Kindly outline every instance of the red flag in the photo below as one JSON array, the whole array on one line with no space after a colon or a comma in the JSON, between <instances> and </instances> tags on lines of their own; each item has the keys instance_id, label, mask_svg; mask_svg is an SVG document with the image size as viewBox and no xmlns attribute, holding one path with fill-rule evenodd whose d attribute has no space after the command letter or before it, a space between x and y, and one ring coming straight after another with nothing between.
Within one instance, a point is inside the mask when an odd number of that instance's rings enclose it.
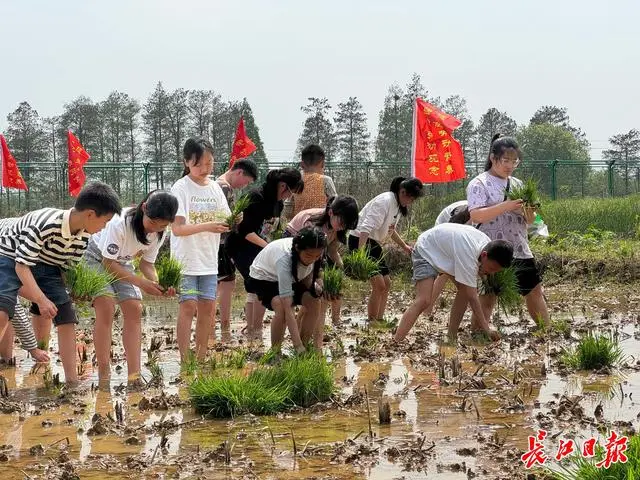
<instances>
[{"instance_id":1,"label":"red flag","mask_svg":"<svg viewBox=\"0 0 640 480\"><path fill-rule=\"evenodd\" d=\"M8 188L13 188L23 190L29 190L19 170L15 159L9 149L4 135L0 135L1 152L0 155L2 162L2 186Z\"/></svg>"},{"instance_id":2,"label":"red flag","mask_svg":"<svg viewBox=\"0 0 640 480\"><path fill-rule=\"evenodd\" d=\"M68 168L69 190L70 194L74 197L78 195L82 188L86 179L83 167L90 158L90 156L83 147L75 135L69 130L68 133Z\"/></svg>"},{"instance_id":3,"label":"red flag","mask_svg":"<svg viewBox=\"0 0 640 480\"><path fill-rule=\"evenodd\" d=\"M450 182L464 178L466 174L462 149L458 141L453 138L452 132L463 123L453 116L449 115L421 99L417 98L415 103L414 112L412 158L412 175L426 183Z\"/></svg>"},{"instance_id":4,"label":"red flag","mask_svg":"<svg viewBox=\"0 0 640 480\"><path fill-rule=\"evenodd\" d=\"M229 167L232 167L235 161L246 157L252 154L257 148L250 138L247 136L244 123L243 117L241 116L237 127L235 139L231 153Z\"/></svg>"}]
</instances>

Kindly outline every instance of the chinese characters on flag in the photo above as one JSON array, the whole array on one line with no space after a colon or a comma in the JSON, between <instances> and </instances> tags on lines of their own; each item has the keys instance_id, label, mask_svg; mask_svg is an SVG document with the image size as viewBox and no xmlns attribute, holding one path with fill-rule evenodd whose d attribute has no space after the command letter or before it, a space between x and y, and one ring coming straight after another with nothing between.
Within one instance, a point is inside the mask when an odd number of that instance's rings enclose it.
<instances>
[{"instance_id":1,"label":"chinese characters on flag","mask_svg":"<svg viewBox=\"0 0 640 480\"><path fill-rule=\"evenodd\" d=\"M460 145L452 136L452 132L461 125L461 121L443 112L434 106L419 98L415 100L414 113L412 159L412 175L425 183L450 182L464 178L466 174L462 149Z\"/></svg>"},{"instance_id":2,"label":"chinese characters on flag","mask_svg":"<svg viewBox=\"0 0 640 480\"><path fill-rule=\"evenodd\" d=\"M1 147L0 154L0 158L2 162L2 186L6 188L13 188L23 190L28 190L27 186L18 168L16 160L13 156L8 147L5 137L0 134L0 141Z\"/></svg>"},{"instance_id":3,"label":"chinese characters on flag","mask_svg":"<svg viewBox=\"0 0 640 480\"><path fill-rule=\"evenodd\" d=\"M90 158L90 156L86 151L72 132L68 130L68 169L69 191L72 196L77 196L81 190L86 179L83 167Z\"/></svg>"},{"instance_id":4,"label":"chinese characters on flag","mask_svg":"<svg viewBox=\"0 0 640 480\"><path fill-rule=\"evenodd\" d=\"M257 148L250 138L247 136L242 115L237 126L236 134L231 153L229 167L232 167L235 161L246 157L252 154Z\"/></svg>"}]
</instances>

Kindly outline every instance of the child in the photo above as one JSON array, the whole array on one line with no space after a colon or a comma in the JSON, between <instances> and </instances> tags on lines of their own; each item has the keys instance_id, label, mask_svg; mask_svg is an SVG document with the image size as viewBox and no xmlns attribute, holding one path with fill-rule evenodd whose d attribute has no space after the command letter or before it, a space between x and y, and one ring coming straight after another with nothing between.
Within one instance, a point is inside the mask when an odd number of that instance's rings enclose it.
<instances>
[{"instance_id":1,"label":"child","mask_svg":"<svg viewBox=\"0 0 640 480\"><path fill-rule=\"evenodd\" d=\"M455 341L459 325L469 303L476 318L476 323L472 323L472 328L477 327L487 333L492 340L499 340L499 334L489 329L489 317L484 315L477 292L477 275L492 274L510 266L513 255L513 247L504 240L491 241L488 236L473 227L450 223L436 226L420 235L412 252L413 280L416 286L416 298L412 305L405 311L394 337L398 342L404 339L422 312L431 308L433 283L439 273L444 273L453 277L457 287L457 293L451 310L448 331L448 337L451 342Z\"/></svg>"},{"instance_id":2,"label":"child","mask_svg":"<svg viewBox=\"0 0 640 480\"><path fill-rule=\"evenodd\" d=\"M71 263L80 260L87 246L90 235L99 232L114 215L120 213L121 208L118 196L110 186L98 181L86 185L78 195L74 207L69 210L46 208L31 212L21 217L11 226L0 233L0 332L3 332L9 319L14 315L18 291L27 298L34 299L38 314L48 323L51 317L58 330L59 349L67 384L71 386L77 382L75 325L78 319L64 284L62 273Z\"/></svg>"},{"instance_id":3,"label":"child","mask_svg":"<svg viewBox=\"0 0 640 480\"><path fill-rule=\"evenodd\" d=\"M510 137L495 135L492 140L490 151L485 167L485 172L472 179L467 187L467 199L472 222L493 240L502 239L512 242L514 249L514 264L520 293L524 298L530 315L536 322L540 320L548 325L549 315L543 293L541 276L528 243L528 226L535 221L535 212L523 208L522 200L509 200L508 195L511 188L522 185L521 181L511 176L514 170L520 163L521 153L516 140ZM481 297L486 318L491 315L496 299L493 294Z\"/></svg>"},{"instance_id":4,"label":"child","mask_svg":"<svg viewBox=\"0 0 640 480\"><path fill-rule=\"evenodd\" d=\"M328 176L324 175L325 159L325 154L323 149L317 145L311 144L304 148L301 153L301 161L302 177L305 187L303 192L296 193L285 202L284 213L284 217L289 220L302 211L312 208L322 208L326 205L327 199L337 194L333 180Z\"/></svg>"},{"instance_id":5,"label":"child","mask_svg":"<svg viewBox=\"0 0 640 480\"><path fill-rule=\"evenodd\" d=\"M379 262L381 272L370 279L372 290L368 303L368 318L370 322L383 318L390 288L389 270L383 259L383 253L381 244L388 234L391 234L391 239L409 255L413 249L400 236L395 228L400 216L407 216L408 208L415 200L423 195L423 185L421 181L415 178L396 177L392 180L390 191L380 194L366 204L360 213L357 229L349 235L349 249L353 251L359 248L367 247L368 255Z\"/></svg>"},{"instance_id":6,"label":"child","mask_svg":"<svg viewBox=\"0 0 640 480\"><path fill-rule=\"evenodd\" d=\"M221 330L223 337L230 337L230 327L232 296L235 289L235 267L224 246L227 235L223 234L221 240L218 258L218 292L221 326ZM258 170L255 162L249 159L243 159L235 162L233 166L216 180L220 186L226 198L229 208L232 209L236 199L234 191L245 188L256 180L258 176ZM215 326L215 317L213 323Z\"/></svg>"},{"instance_id":7,"label":"child","mask_svg":"<svg viewBox=\"0 0 640 480\"><path fill-rule=\"evenodd\" d=\"M172 225L171 246L172 255L184 266L179 298L180 303L177 327L177 340L182 362L188 359L192 321L197 311L197 319L195 336L196 346L196 358L200 361L205 360L215 309L217 286L218 262L220 234L228 232L230 228L218 218L231 214L223 192L218 183L209 178L214 166L213 148L209 141L201 138L190 138L185 143L183 150L184 169L182 178L173 185L171 191L178 200L178 208L175 220Z\"/></svg>"},{"instance_id":8,"label":"child","mask_svg":"<svg viewBox=\"0 0 640 480\"><path fill-rule=\"evenodd\" d=\"M225 246L236 267L245 280L245 288L248 294L245 309L248 336L252 339L260 339L262 334L262 321L265 310L263 306L258 304L255 292L251 292L248 283L251 265L256 257L267 244L266 238L277 226L283 207L283 202L293 194L303 192L304 185L300 172L292 168L284 168L270 171L261 187L248 193L250 204L243 213L243 218L235 230L229 234Z\"/></svg>"},{"instance_id":9,"label":"child","mask_svg":"<svg viewBox=\"0 0 640 480\"><path fill-rule=\"evenodd\" d=\"M346 244L346 231L356 228L358 220L358 206L354 197L343 195L329 198L325 207L305 210L297 214L288 224L283 235L285 237L294 237L302 228L315 226L321 228L327 237L327 247L326 258L328 265L343 268L342 260L338 250L339 243ZM331 299L332 322L336 325L340 324L341 299ZM327 305L323 300L321 316L323 321Z\"/></svg>"},{"instance_id":10,"label":"child","mask_svg":"<svg viewBox=\"0 0 640 480\"><path fill-rule=\"evenodd\" d=\"M158 278L154 266L159 250L165 239L165 231L168 225L174 221L178 205L177 199L168 192L156 191L150 193L137 207L124 209L121 216L114 216L103 231L92 236L84 256L88 266L99 271L111 273L117 280L93 300L96 317L94 331L94 340L98 370L98 378L101 383L108 382L110 378L112 327L116 304L120 306L123 316L123 327L122 334L127 363L129 382L133 384L140 381L140 351L142 340L141 324L142 306L142 291L149 295L160 296L165 293L158 283ZM131 260L141 255L139 269L143 276L136 275Z\"/></svg>"},{"instance_id":11,"label":"child","mask_svg":"<svg viewBox=\"0 0 640 480\"><path fill-rule=\"evenodd\" d=\"M318 228L304 228L292 238L284 238L271 242L257 255L250 268L250 281L251 289L258 297L264 306L276 312L271 324L271 346L278 351L284 339L285 327L289 329L293 345L297 352L305 352L305 346L317 329L317 323L319 318L320 298L322 294L322 283L319 278L322 256L327 243L326 235ZM299 330L294 311L295 305L302 305L306 311Z\"/></svg>"}]
</instances>

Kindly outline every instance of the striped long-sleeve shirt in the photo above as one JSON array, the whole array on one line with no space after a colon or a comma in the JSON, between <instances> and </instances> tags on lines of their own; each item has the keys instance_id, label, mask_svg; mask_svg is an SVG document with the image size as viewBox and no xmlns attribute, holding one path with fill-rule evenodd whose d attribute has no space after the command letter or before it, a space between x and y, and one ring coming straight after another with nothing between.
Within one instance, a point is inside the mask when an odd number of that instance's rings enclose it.
<instances>
[{"instance_id":1,"label":"striped long-sleeve shirt","mask_svg":"<svg viewBox=\"0 0 640 480\"><path fill-rule=\"evenodd\" d=\"M72 234L69 223L71 211L51 208L46 208L31 212L21 217L11 220L6 228L0 230L0 255L15 259L16 263L33 266L37 263L43 263L66 269L69 264L80 260L87 247L90 235L84 231Z\"/></svg>"}]
</instances>

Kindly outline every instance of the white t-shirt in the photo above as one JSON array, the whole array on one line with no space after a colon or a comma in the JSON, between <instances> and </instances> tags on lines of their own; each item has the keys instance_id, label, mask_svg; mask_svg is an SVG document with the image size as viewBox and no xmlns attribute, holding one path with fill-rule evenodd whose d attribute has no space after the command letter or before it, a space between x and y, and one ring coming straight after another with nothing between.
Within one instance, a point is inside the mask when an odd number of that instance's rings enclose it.
<instances>
[{"instance_id":1,"label":"white t-shirt","mask_svg":"<svg viewBox=\"0 0 640 480\"><path fill-rule=\"evenodd\" d=\"M388 191L377 196L366 204L360 212L358 224L354 232L358 237L362 233L368 233L370 238L380 243L388 236L390 226L397 225L401 215L399 205L393 192Z\"/></svg>"},{"instance_id":2,"label":"white t-shirt","mask_svg":"<svg viewBox=\"0 0 640 480\"><path fill-rule=\"evenodd\" d=\"M150 263L155 263L160 248L166 237L166 232L163 233L161 237L156 233L152 233L145 235L150 244L146 245L139 242L129 219L127 219L126 214L132 208L126 208L122 210L122 215L114 215L103 230L97 233L92 235L91 239L96 245L104 258L116 261L123 264L131 263L132 259L141 254L143 259Z\"/></svg>"},{"instance_id":3,"label":"white t-shirt","mask_svg":"<svg viewBox=\"0 0 640 480\"><path fill-rule=\"evenodd\" d=\"M454 277L456 281L470 287L476 287L478 274L480 254L490 241L488 236L474 227L470 226L451 223L446 223L434 227L424 232L418 237L415 248L420 256L426 260L437 270L442 273L446 273Z\"/></svg>"},{"instance_id":4,"label":"white t-shirt","mask_svg":"<svg viewBox=\"0 0 640 480\"><path fill-rule=\"evenodd\" d=\"M214 221L221 221L231 213L224 194L218 183L212 180L205 187L196 183L187 175L178 180L172 187L171 192L178 200L178 208L176 216L185 217L185 224L199 224ZM220 242L220 233L202 232L197 234L182 236L171 235L171 251L173 256L184 265L184 275L216 275L218 271L218 254Z\"/></svg>"},{"instance_id":5,"label":"white t-shirt","mask_svg":"<svg viewBox=\"0 0 640 480\"><path fill-rule=\"evenodd\" d=\"M253 279L274 282L278 282L279 286L279 296L286 297L292 297L294 293L293 290L293 285L295 281L292 274L292 263L291 253L293 238L290 237L270 242L257 256L254 260L250 268L250 275ZM298 261L297 276L299 282L313 273L314 264L306 266Z\"/></svg>"},{"instance_id":6,"label":"white t-shirt","mask_svg":"<svg viewBox=\"0 0 640 480\"><path fill-rule=\"evenodd\" d=\"M440 213L437 218L435 222L435 226L439 225L443 223L449 223L453 212L457 207L467 206L467 200L460 200L462 201L455 202L444 208Z\"/></svg>"}]
</instances>

